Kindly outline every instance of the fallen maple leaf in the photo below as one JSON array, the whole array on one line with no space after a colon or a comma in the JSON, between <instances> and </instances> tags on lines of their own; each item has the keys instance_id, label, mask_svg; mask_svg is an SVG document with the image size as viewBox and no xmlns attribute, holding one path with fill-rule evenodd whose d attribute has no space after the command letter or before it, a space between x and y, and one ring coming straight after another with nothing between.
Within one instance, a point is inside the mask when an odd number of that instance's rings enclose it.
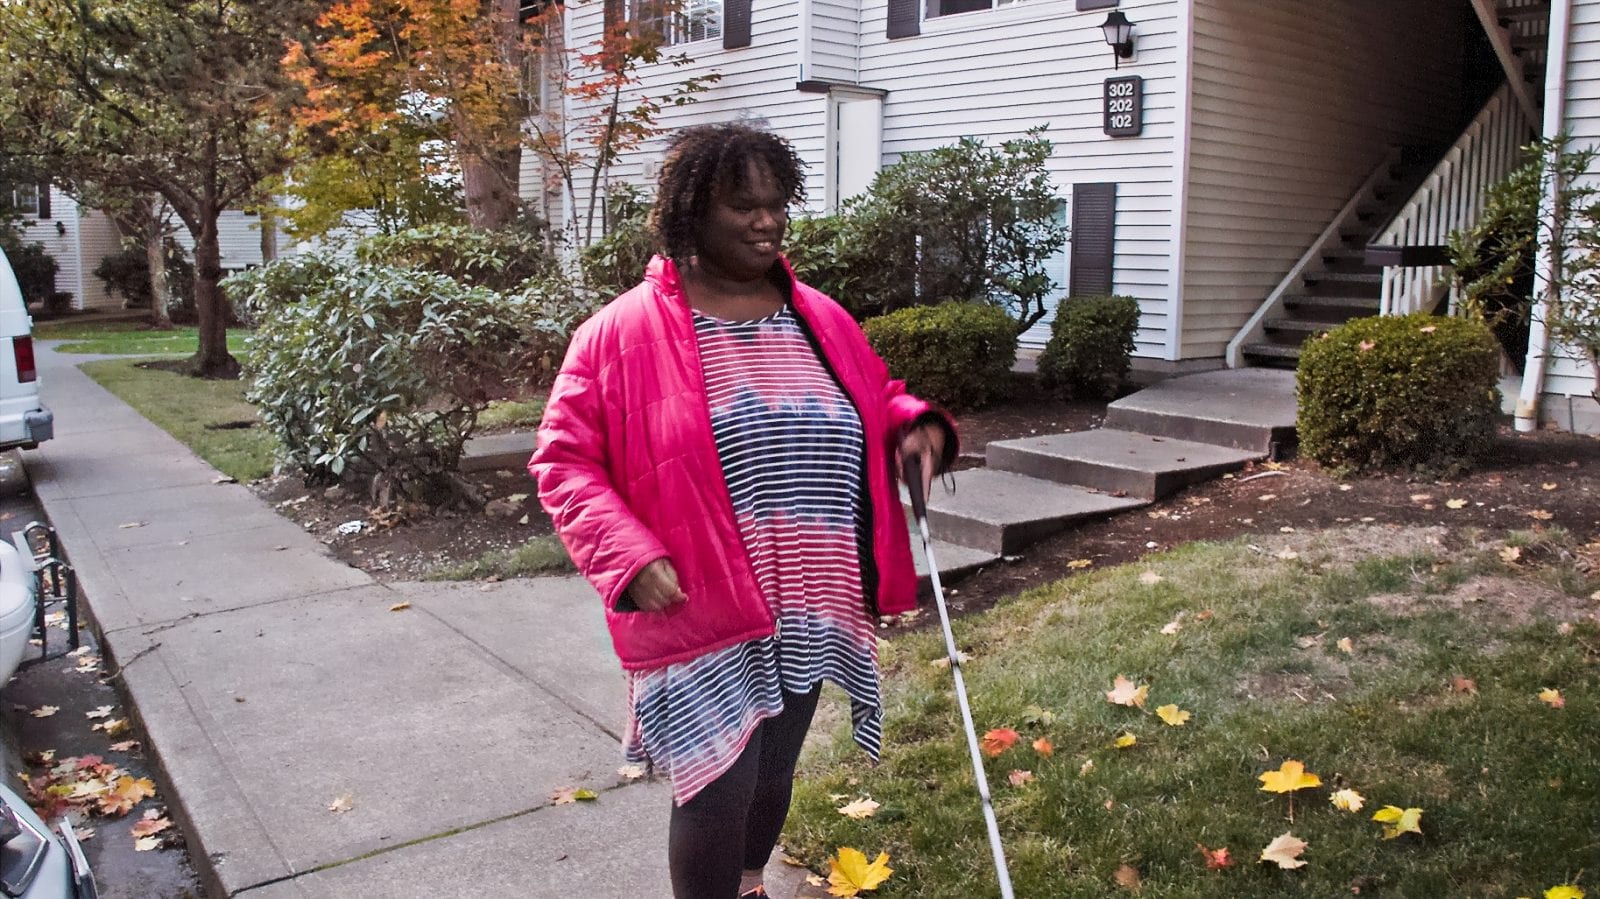
<instances>
[{"instance_id":1,"label":"fallen maple leaf","mask_svg":"<svg viewBox=\"0 0 1600 899\"><path fill-rule=\"evenodd\" d=\"M1070 569L1077 570L1089 567L1093 564L1091 560L1085 559L1076 559L1068 562L1066 566Z\"/></svg>"},{"instance_id":2,"label":"fallen maple leaf","mask_svg":"<svg viewBox=\"0 0 1600 899\"><path fill-rule=\"evenodd\" d=\"M1016 743L1020 737L1016 731L1008 728L997 728L985 733L980 742L981 750L987 755L991 757L1000 755Z\"/></svg>"},{"instance_id":3,"label":"fallen maple leaf","mask_svg":"<svg viewBox=\"0 0 1600 899\"><path fill-rule=\"evenodd\" d=\"M163 840L155 835L135 839L135 851L150 851L160 848Z\"/></svg>"},{"instance_id":4,"label":"fallen maple leaf","mask_svg":"<svg viewBox=\"0 0 1600 899\"><path fill-rule=\"evenodd\" d=\"M135 838L149 837L162 832L170 828L172 823L168 818L160 816L157 810L153 809L146 813L145 817L133 825L130 832Z\"/></svg>"},{"instance_id":5,"label":"fallen maple leaf","mask_svg":"<svg viewBox=\"0 0 1600 899\"><path fill-rule=\"evenodd\" d=\"M1192 717L1191 713L1180 709L1174 703L1157 707L1156 713L1164 723L1170 726L1184 726Z\"/></svg>"},{"instance_id":6,"label":"fallen maple leaf","mask_svg":"<svg viewBox=\"0 0 1600 899\"><path fill-rule=\"evenodd\" d=\"M1044 737L1040 737L1033 741L1032 746L1036 753L1047 758L1051 756L1054 750L1053 745L1050 740Z\"/></svg>"},{"instance_id":7,"label":"fallen maple leaf","mask_svg":"<svg viewBox=\"0 0 1600 899\"><path fill-rule=\"evenodd\" d=\"M881 805L869 797L864 797L836 809L841 814L850 818L859 820L873 816Z\"/></svg>"},{"instance_id":8,"label":"fallen maple leaf","mask_svg":"<svg viewBox=\"0 0 1600 899\"><path fill-rule=\"evenodd\" d=\"M1564 698L1558 689L1552 688L1544 688L1537 694L1540 701L1544 702L1555 709L1559 709L1564 708Z\"/></svg>"},{"instance_id":9,"label":"fallen maple leaf","mask_svg":"<svg viewBox=\"0 0 1600 899\"><path fill-rule=\"evenodd\" d=\"M1160 630L1161 634L1169 636L1177 634L1182 627L1183 612L1179 612L1173 620L1164 625Z\"/></svg>"},{"instance_id":10,"label":"fallen maple leaf","mask_svg":"<svg viewBox=\"0 0 1600 899\"><path fill-rule=\"evenodd\" d=\"M1137 738L1133 733L1125 732L1118 735L1113 742L1114 747L1120 749L1127 749L1137 744Z\"/></svg>"},{"instance_id":11,"label":"fallen maple leaf","mask_svg":"<svg viewBox=\"0 0 1600 899\"><path fill-rule=\"evenodd\" d=\"M829 859L830 871L828 879L830 896L851 897L865 891L873 891L886 880L894 871L888 867L889 855L885 851L869 864L864 853L849 847L840 847L835 857Z\"/></svg>"},{"instance_id":12,"label":"fallen maple leaf","mask_svg":"<svg viewBox=\"0 0 1600 899\"><path fill-rule=\"evenodd\" d=\"M1336 647L1345 654L1353 654L1354 650L1353 641L1348 637L1340 638L1336 643Z\"/></svg>"},{"instance_id":13,"label":"fallen maple leaf","mask_svg":"<svg viewBox=\"0 0 1600 899\"><path fill-rule=\"evenodd\" d=\"M45 705L33 710L29 713L34 717L39 718L51 717L59 711L59 707L51 705Z\"/></svg>"},{"instance_id":14,"label":"fallen maple leaf","mask_svg":"<svg viewBox=\"0 0 1600 899\"><path fill-rule=\"evenodd\" d=\"M1317 775L1306 773L1303 764L1299 761L1290 759L1283 762L1278 770L1264 773L1257 778L1264 784L1259 790L1277 793L1291 793L1298 790L1320 786L1322 782Z\"/></svg>"},{"instance_id":15,"label":"fallen maple leaf","mask_svg":"<svg viewBox=\"0 0 1600 899\"><path fill-rule=\"evenodd\" d=\"M1087 759L1081 764L1079 773L1080 777L1086 777L1094 771L1095 765L1094 761L1091 759Z\"/></svg>"},{"instance_id":16,"label":"fallen maple leaf","mask_svg":"<svg viewBox=\"0 0 1600 899\"><path fill-rule=\"evenodd\" d=\"M1206 868L1210 870L1223 869L1233 866L1236 860L1231 856L1230 850L1226 847L1220 847L1216 849L1209 849L1203 844L1197 843L1196 845L1204 860Z\"/></svg>"},{"instance_id":17,"label":"fallen maple leaf","mask_svg":"<svg viewBox=\"0 0 1600 899\"><path fill-rule=\"evenodd\" d=\"M1135 892L1140 889L1142 878L1138 870L1132 866L1124 863L1115 871L1114 880L1120 887Z\"/></svg>"},{"instance_id":18,"label":"fallen maple leaf","mask_svg":"<svg viewBox=\"0 0 1600 899\"><path fill-rule=\"evenodd\" d=\"M949 656L944 656L933 660L929 663L932 667L944 669L950 667L951 662ZM972 656L965 652L958 650L956 654L957 663L964 665L972 660Z\"/></svg>"},{"instance_id":19,"label":"fallen maple leaf","mask_svg":"<svg viewBox=\"0 0 1600 899\"><path fill-rule=\"evenodd\" d=\"M1273 840L1260 854L1260 861L1276 863L1281 869L1291 869L1305 866L1307 862L1299 857L1308 847L1307 843L1294 837L1291 832L1286 832Z\"/></svg>"},{"instance_id":20,"label":"fallen maple leaf","mask_svg":"<svg viewBox=\"0 0 1600 899\"><path fill-rule=\"evenodd\" d=\"M1375 342L1371 341L1361 341L1358 345L1358 351L1363 353L1369 351L1375 347Z\"/></svg>"},{"instance_id":21,"label":"fallen maple leaf","mask_svg":"<svg viewBox=\"0 0 1600 899\"><path fill-rule=\"evenodd\" d=\"M1536 520L1545 521L1553 519L1553 514L1547 510L1537 509L1529 512L1528 516Z\"/></svg>"},{"instance_id":22,"label":"fallen maple leaf","mask_svg":"<svg viewBox=\"0 0 1600 899\"><path fill-rule=\"evenodd\" d=\"M91 719L101 719L109 717L114 709L112 705L104 705L85 713L85 717Z\"/></svg>"},{"instance_id":23,"label":"fallen maple leaf","mask_svg":"<svg viewBox=\"0 0 1600 899\"><path fill-rule=\"evenodd\" d=\"M1047 727L1054 723L1057 717L1055 713L1036 705L1030 705L1023 710L1023 722L1031 726L1040 727Z\"/></svg>"},{"instance_id":24,"label":"fallen maple leaf","mask_svg":"<svg viewBox=\"0 0 1600 899\"><path fill-rule=\"evenodd\" d=\"M617 773L627 781L631 781L640 779L644 777L646 772L643 766L636 764L627 764L617 768Z\"/></svg>"},{"instance_id":25,"label":"fallen maple leaf","mask_svg":"<svg viewBox=\"0 0 1600 899\"><path fill-rule=\"evenodd\" d=\"M1582 889L1574 885L1559 885L1546 890L1543 895L1545 899L1585 899L1585 894Z\"/></svg>"},{"instance_id":26,"label":"fallen maple leaf","mask_svg":"<svg viewBox=\"0 0 1600 899\"><path fill-rule=\"evenodd\" d=\"M129 740L110 744L109 749L115 752L129 752L138 749L140 745L139 741L135 740Z\"/></svg>"},{"instance_id":27,"label":"fallen maple leaf","mask_svg":"<svg viewBox=\"0 0 1600 899\"><path fill-rule=\"evenodd\" d=\"M1522 553L1520 547L1507 546L1500 549L1499 556L1502 561L1508 564L1515 564L1520 560Z\"/></svg>"},{"instance_id":28,"label":"fallen maple leaf","mask_svg":"<svg viewBox=\"0 0 1600 899\"><path fill-rule=\"evenodd\" d=\"M99 797L98 802L101 811L106 814L123 814L129 811L141 800L155 795L155 784L149 779L123 775L113 783L109 792Z\"/></svg>"},{"instance_id":29,"label":"fallen maple leaf","mask_svg":"<svg viewBox=\"0 0 1600 899\"><path fill-rule=\"evenodd\" d=\"M1135 686L1133 682L1119 674L1114 680L1114 689L1105 693L1108 702L1119 705L1143 708L1147 699L1148 685Z\"/></svg>"},{"instance_id":30,"label":"fallen maple leaf","mask_svg":"<svg viewBox=\"0 0 1600 899\"><path fill-rule=\"evenodd\" d=\"M1415 833L1421 836L1420 819L1424 810L1416 807L1404 809L1390 805L1379 810L1372 816L1372 820L1383 824L1383 839L1393 839L1407 832Z\"/></svg>"},{"instance_id":31,"label":"fallen maple leaf","mask_svg":"<svg viewBox=\"0 0 1600 899\"><path fill-rule=\"evenodd\" d=\"M1449 499L1445 504L1447 508L1454 510L1461 509L1467 505L1467 500L1463 499Z\"/></svg>"},{"instance_id":32,"label":"fallen maple leaf","mask_svg":"<svg viewBox=\"0 0 1600 899\"><path fill-rule=\"evenodd\" d=\"M592 801L598 798L597 794L593 791L585 788L577 788L569 787L558 790L552 794L551 799L554 805L572 804L578 801Z\"/></svg>"},{"instance_id":33,"label":"fallen maple leaf","mask_svg":"<svg viewBox=\"0 0 1600 899\"><path fill-rule=\"evenodd\" d=\"M342 813L350 811L353 807L353 794L347 793L337 798L327 807L329 811L336 813Z\"/></svg>"},{"instance_id":34,"label":"fallen maple leaf","mask_svg":"<svg viewBox=\"0 0 1600 899\"><path fill-rule=\"evenodd\" d=\"M1335 808L1348 812L1358 812L1363 806L1366 799L1358 792L1349 788L1336 791L1330 795L1330 802Z\"/></svg>"},{"instance_id":35,"label":"fallen maple leaf","mask_svg":"<svg viewBox=\"0 0 1600 899\"><path fill-rule=\"evenodd\" d=\"M1158 584L1165 580L1164 576L1152 571L1145 571L1139 577L1139 581L1142 585L1151 586Z\"/></svg>"},{"instance_id":36,"label":"fallen maple leaf","mask_svg":"<svg viewBox=\"0 0 1600 899\"><path fill-rule=\"evenodd\" d=\"M1452 679L1452 688L1456 693L1476 694L1478 690L1474 680L1466 677L1457 676Z\"/></svg>"},{"instance_id":37,"label":"fallen maple leaf","mask_svg":"<svg viewBox=\"0 0 1600 899\"><path fill-rule=\"evenodd\" d=\"M102 721L91 726L92 730L102 731L108 736L116 736L125 733L131 728L128 719L119 718Z\"/></svg>"}]
</instances>

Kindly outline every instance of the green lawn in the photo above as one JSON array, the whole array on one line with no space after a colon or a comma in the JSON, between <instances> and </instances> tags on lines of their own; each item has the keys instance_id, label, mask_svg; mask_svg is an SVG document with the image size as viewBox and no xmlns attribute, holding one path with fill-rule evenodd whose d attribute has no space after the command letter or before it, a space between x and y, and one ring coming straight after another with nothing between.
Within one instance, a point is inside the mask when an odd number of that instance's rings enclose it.
<instances>
[{"instance_id":1,"label":"green lawn","mask_svg":"<svg viewBox=\"0 0 1600 899\"><path fill-rule=\"evenodd\" d=\"M138 360L101 360L82 365L82 369L92 378L191 449L212 466L243 483L270 474L274 440L257 423L257 410L243 399L244 381L235 380L210 380L193 378L172 372L140 368Z\"/></svg>"},{"instance_id":2,"label":"green lawn","mask_svg":"<svg viewBox=\"0 0 1600 899\"><path fill-rule=\"evenodd\" d=\"M57 352L77 354L134 355L191 354L198 345L197 329L193 327L176 327L170 331L151 330L144 322L128 321L81 323L69 321L41 323L34 328L33 335L36 340L62 340L67 342L55 348ZM247 329L229 329L228 334L228 348L235 353L242 352Z\"/></svg>"},{"instance_id":3,"label":"green lawn","mask_svg":"<svg viewBox=\"0 0 1600 899\"><path fill-rule=\"evenodd\" d=\"M1561 536L1468 542L1433 530L1373 529L1190 545L1135 565L1064 579L957 623L978 733L1013 728L1020 739L986 763L1018 897L1193 897L1197 899L1298 896L1533 897L1574 882L1594 893L1600 850L1600 583L1580 572ZM842 730L807 756L784 840L791 853L826 874L828 857L843 846L889 855L894 874L872 896L982 897L999 895L968 757L937 627L884 642L886 713L884 764L874 769ZM1323 784L1289 796L1261 791L1259 777L1290 760L1302 762ZM1372 814L1389 805L1422 809L1420 832L1386 840ZM1258 861L1262 849L1286 831L1309 844L1294 870ZM1108 701L1118 676L1149 690L1143 708ZM1344 812L1330 804L1331 792L1346 787L1365 796L1365 809ZM867 796L881 805L872 817L850 819L836 809ZM1229 849L1234 865L1208 870L1198 846ZM1166 725L1155 710L1170 703L1193 717L1181 726ZM1051 741L1052 755L1033 747L1038 737Z\"/></svg>"}]
</instances>

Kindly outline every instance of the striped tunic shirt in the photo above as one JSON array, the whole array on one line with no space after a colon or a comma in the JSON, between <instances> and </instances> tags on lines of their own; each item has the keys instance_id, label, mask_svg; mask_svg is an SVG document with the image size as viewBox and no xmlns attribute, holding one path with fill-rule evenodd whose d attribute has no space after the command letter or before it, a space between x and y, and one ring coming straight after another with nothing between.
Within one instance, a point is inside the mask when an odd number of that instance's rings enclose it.
<instances>
[{"instance_id":1,"label":"striped tunic shirt","mask_svg":"<svg viewBox=\"0 0 1600 899\"><path fill-rule=\"evenodd\" d=\"M694 318L717 448L740 533L760 586L779 623L775 634L657 669L629 673L630 722L624 746L627 760L649 764L672 779L675 802L682 805L733 765L760 721L783 711L783 691L805 694L827 678L843 688L851 700L854 739L876 760L880 752L882 715L877 670L876 635L864 601L858 536L866 526L861 517L863 434L857 411L819 359L788 306L773 315L753 321L727 322L697 313Z\"/></svg>"}]
</instances>

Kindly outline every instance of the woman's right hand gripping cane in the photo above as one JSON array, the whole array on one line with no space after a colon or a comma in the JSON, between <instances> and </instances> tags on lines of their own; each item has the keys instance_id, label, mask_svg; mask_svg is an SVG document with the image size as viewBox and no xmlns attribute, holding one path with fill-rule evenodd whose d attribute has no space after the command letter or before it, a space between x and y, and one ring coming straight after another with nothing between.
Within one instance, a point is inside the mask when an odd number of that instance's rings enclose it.
<instances>
[{"instance_id":1,"label":"woman's right hand gripping cane","mask_svg":"<svg viewBox=\"0 0 1600 899\"><path fill-rule=\"evenodd\" d=\"M627 588L627 595L641 611L652 612L662 611L685 601L686 597L680 587L675 570L669 559L663 557L648 564L636 575Z\"/></svg>"}]
</instances>

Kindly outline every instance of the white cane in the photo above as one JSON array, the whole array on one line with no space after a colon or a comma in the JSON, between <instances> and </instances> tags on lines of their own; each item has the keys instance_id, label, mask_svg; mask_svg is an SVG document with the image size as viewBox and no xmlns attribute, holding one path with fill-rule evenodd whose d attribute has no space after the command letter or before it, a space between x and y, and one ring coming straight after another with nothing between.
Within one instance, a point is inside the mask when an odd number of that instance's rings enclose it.
<instances>
[{"instance_id":1,"label":"white cane","mask_svg":"<svg viewBox=\"0 0 1600 899\"><path fill-rule=\"evenodd\" d=\"M1000 888L1002 899L1015 899L986 777L979 743L969 706L958 653L952 630L936 562L932 549L923 490L921 455L908 455L903 460L902 476L909 492L913 510L919 528L930 580L942 628L959 707L962 717L976 782L978 787Z\"/></svg>"}]
</instances>

